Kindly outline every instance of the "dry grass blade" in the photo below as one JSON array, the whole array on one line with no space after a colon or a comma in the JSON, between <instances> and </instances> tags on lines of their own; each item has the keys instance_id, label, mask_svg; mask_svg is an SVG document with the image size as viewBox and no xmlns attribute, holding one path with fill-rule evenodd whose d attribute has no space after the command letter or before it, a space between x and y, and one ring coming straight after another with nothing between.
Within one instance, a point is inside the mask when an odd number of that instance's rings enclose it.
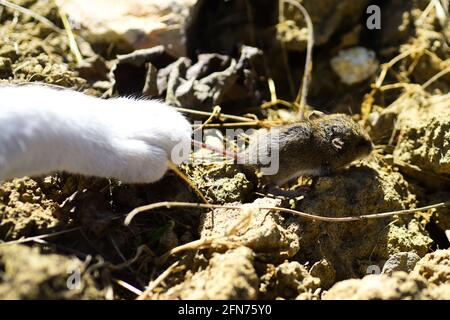
<instances>
[{"instance_id":1,"label":"dry grass blade","mask_svg":"<svg viewBox=\"0 0 450 320\"><path fill-rule=\"evenodd\" d=\"M194 133L201 130L215 118L219 117L221 110L220 106L215 106L212 113L211 114L208 119L204 122L197 128L194 131Z\"/></svg>"},{"instance_id":2,"label":"dry grass blade","mask_svg":"<svg viewBox=\"0 0 450 320\"><path fill-rule=\"evenodd\" d=\"M138 296L142 294L143 292L140 290L122 280L118 279L114 279L115 282L119 285L126 289L134 294L138 295Z\"/></svg>"},{"instance_id":3,"label":"dry grass blade","mask_svg":"<svg viewBox=\"0 0 450 320\"><path fill-rule=\"evenodd\" d=\"M80 64L83 60L83 58L78 46L70 24L65 13L59 8L58 9L59 13L65 29L66 31L69 42L69 46L71 51L74 56L77 63Z\"/></svg>"},{"instance_id":4,"label":"dry grass blade","mask_svg":"<svg viewBox=\"0 0 450 320\"><path fill-rule=\"evenodd\" d=\"M168 162L168 166L174 173L175 171L176 175L180 177L184 182L188 184L191 189L203 200L205 204L208 204L209 202L201 192L189 178L173 163L170 161Z\"/></svg>"},{"instance_id":5,"label":"dry grass blade","mask_svg":"<svg viewBox=\"0 0 450 320\"><path fill-rule=\"evenodd\" d=\"M296 108L295 104L289 102L284 100L280 99L277 98L275 82L272 78L268 78L268 80L267 80L271 98L271 100L262 104L261 107L263 109L269 108L280 104L289 108Z\"/></svg>"},{"instance_id":6,"label":"dry grass blade","mask_svg":"<svg viewBox=\"0 0 450 320\"><path fill-rule=\"evenodd\" d=\"M312 57L314 42L314 30L312 21L310 16L304 6L297 2L292 0L280 0L295 7L301 12L305 19L308 30L307 46L306 55L305 65L301 88L300 89L295 100L295 104L298 106L300 115L302 120L304 117L304 112L306 105L308 90L310 84L312 71L313 66Z\"/></svg>"},{"instance_id":7,"label":"dry grass blade","mask_svg":"<svg viewBox=\"0 0 450 320\"><path fill-rule=\"evenodd\" d=\"M310 220L329 222L345 222L360 221L370 219L377 219L396 215L400 215L423 211L435 208L444 207L450 205L450 201L448 201L418 208L409 209L386 212L370 214L358 216L334 217L321 216L290 209L278 207L253 207L254 209L261 210L279 211L292 214ZM143 212L165 207L167 208L178 207L194 208L217 209L245 210L246 206L219 205L195 203L181 202L160 202L136 208L129 213L124 220L124 224L128 226L136 215Z\"/></svg>"},{"instance_id":8,"label":"dry grass blade","mask_svg":"<svg viewBox=\"0 0 450 320\"><path fill-rule=\"evenodd\" d=\"M382 65L382 69L374 85L375 88L379 88L382 84L383 83L389 69L393 67L396 63L409 56L416 53L421 52L425 49L421 48L415 48L413 49L407 50L404 52L398 55L392 59L388 62Z\"/></svg>"},{"instance_id":9,"label":"dry grass blade","mask_svg":"<svg viewBox=\"0 0 450 320\"><path fill-rule=\"evenodd\" d=\"M243 211L244 213L241 219L227 231L225 235L218 235L206 237L181 245L170 250L155 261L155 265L161 265L165 263L170 256L189 250L197 250L214 247L226 247L229 249L237 247L242 244L234 236L239 232L245 233L250 227L254 212L254 210L275 210L289 213L313 220L317 220L331 222L341 222L358 221L370 219L377 219L395 215L399 215L432 209L450 205L450 201L419 208L380 213L364 215L355 217L326 217L313 215L290 209L275 207L260 207L248 204L240 206L218 205L209 205L189 203L173 202L158 203L138 208L132 211L127 217L125 221L126 225L130 223L134 215L140 212L154 209L160 207L170 207L174 206L183 207L219 208L237 210Z\"/></svg>"},{"instance_id":10,"label":"dry grass blade","mask_svg":"<svg viewBox=\"0 0 450 320\"><path fill-rule=\"evenodd\" d=\"M410 87L419 85L413 84L400 82L400 83L391 84L383 86L383 83L386 77L388 72L395 64L404 59L417 53L423 53L428 54L424 48L413 48L405 51L399 54L393 58L388 62L381 65L381 70L375 82L371 85L372 89L371 92L365 95L364 100L362 104L361 111L362 119L367 119L372 111L372 107L374 103L375 99L375 95L377 92L397 88L403 88L406 90L406 94L410 94ZM415 57L414 61L418 61L419 57Z\"/></svg>"},{"instance_id":11,"label":"dry grass blade","mask_svg":"<svg viewBox=\"0 0 450 320\"><path fill-rule=\"evenodd\" d=\"M214 112L201 111L185 108L175 107L176 110L180 112L185 113L197 115L210 116L214 114ZM221 113L220 113L216 116L219 118L227 119L232 120L239 121L243 122L254 121L254 119L238 116Z\"/></svg>"},{"instance_id":12,"label":"dry grass blade","mask_svg":"<svg viewBox=\"0 0 450 320\"><path fill-rule=\"evenodd\" d=\"M216 118L222 121L229 120L237 122L219 123L208 123L202 123L202 129L206 128L229 127L255 126L266 127L270 127L281 124L279 121L259 120L256 115L250 115L249 117L232 115L214 111L213 112L201 111L186 108L174 107L177 111L184 113L196 115L207 116L211 118ZM292 107L291 103L284 101L279 104L285 104L290 107ZM193 130L197 132L197 129ZM269 104L272 102L268 102Z\"/></svg>"},{"instance_id":13,"label":"dry grass blade","mask_svg":"<svg viewBox=\"0 0 450 320\"><path fill-rule=\"evenodd\" d=\"M144 300L151 296L153 290L167 278L178 265L178 261L174 263L168 268L159 276L153 281L149 283L149 284L145 290L145 291L140 293L136 300Z\"/></svg>"},{"instance_id":14,"label":"dry grass blade","mask_svg":"<svg viewBox=\"0 0 450 320\"><path fill-rule=\"evenodd\" d=\"M285 106L289 108L295 107L295 105L291 103L281 99L275 99L277 100L272 100L268 102L263 103L261 106L262 109L270 108L271 107L279 104Z\"/></svg>"},{"instance_id":15,"label":"dry grass blade","mask_svg":"<svg viewBox=\"0 0 450 320\"><path fill-rule=\"evenodd\" d=\"M120 270L128 267L134 263L141 257L143 253L148 252L146 253L152 254L151 250L145 245L142 245L137 248L136 253L134 257L121 263L116 265L111 264L110 263L109 268L115 270Z\"/></svg>"},{"instance_id":16,"label":"dry grass blade","mask_svg":"<svg viewBox=\"0 0 450 320\"><path fill-rule=\"evenodd\" d=\"M424 89L426 88L441 77L450 72L450 66L448 66L448 67L442 70L433 76L433 77L428 80L423 84L422 85L422 89Z\"/></svg>"},{"instance_id":17,"label":"dry grass blade","mask_svg":"<svg viewBox=\"0 0 450 320\"><path fill-rule=\"evenodd\" d=\"M222 123L218 124L208 124L203 127L208 128L212 128L231 127L255 127L253 126L270 127L279 124L279 122L271 121L257 121L251 120L253 121L241 122Z\"/></svg>"},{"instance_id":18,"label":"dry grass blade","mask_svg":"<svg viewBox=\"0 0 450 320\"><path fill-rule=\"evenodd\" d=\"M0 246L4 245L8 245L19 244L33 241L37 241L48 238L65 234L80 230L83 228L79 227L76 227L69 229L60 231L49 234L40 235L21 239L0 243Z\"/></svg>"},{"instance_id":19,"label":"dry grass blade","mask_svg":"<svg viewBox=\"0 0 450 320\"><path fill-rule=\"evenodd\" d=\"M240 241L233 240L231 236L226 235L224 236L216 236L206 237L181 245L170 250L164 254L158 259L154 263L159 266L164 264L170 256L189 250L197 250L215 247L222 247L220 248L226 247L227 249L231 249L236 248L242 245Z\"/></svg>"},{"instance_id":20,"label":"dry grass blade","mask_svg":"<svg viewBox=\"0 0 450 320\"><path fill-rule=\"evenodd\" d=\"M275 103L277 99L276 88L274 81L272 78L268 78L268 80L267 80L270 93L271 97L271 102L274 103Z\"/></svg>"}]
</instances>

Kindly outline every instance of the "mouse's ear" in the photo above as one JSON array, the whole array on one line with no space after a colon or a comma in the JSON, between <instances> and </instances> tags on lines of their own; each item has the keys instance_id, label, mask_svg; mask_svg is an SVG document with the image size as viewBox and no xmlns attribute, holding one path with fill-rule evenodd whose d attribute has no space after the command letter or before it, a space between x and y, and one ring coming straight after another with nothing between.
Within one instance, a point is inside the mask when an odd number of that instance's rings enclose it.
<instances>
[{"instance_id":1,"label":"mouse's ear","mask_svg":"<svg viewBox=\"0 0 450 320\"><path fill-rule=\"evenodd\" d=\"M308 116L308 120L312 121L315 120L322 118L322 117L326 115L322 112L315 110L311 112Z\"/></svg>"}]
</instances>

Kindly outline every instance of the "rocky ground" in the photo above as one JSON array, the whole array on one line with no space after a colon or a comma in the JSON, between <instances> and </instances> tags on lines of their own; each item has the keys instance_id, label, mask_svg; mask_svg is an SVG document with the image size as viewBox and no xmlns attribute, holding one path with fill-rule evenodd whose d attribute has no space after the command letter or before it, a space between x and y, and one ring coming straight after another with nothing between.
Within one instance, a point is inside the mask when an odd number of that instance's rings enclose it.
<instances>
[{"instance_id":1,"label":"rocky ground","mask_svg":"<svg viewBox=\"0 0 450 320\"><path fill-rule=\"evenodd\" d=\"M162 208L137 216L128 227L123 224L124 215L137 206L164 201L201 202L197 195L173 172L154 185L125 185L117 181L57 173L46 177L16 179L0 184L0 298L31 299L277 299L450 299L450 207L426 210L407 215L353 222L324 222L307 220L290 214L254 209L250 204L246 210L222 209ZM275 101L272 79L278 100L294 101L303 74L308 30L301 13L287 4L281 14L276 1L217 1L174 1L164 7L145 5L126 9L127 15L106 12L96 20L83 11L86 1L14 0L20 9L0 6L0 84L40 82L71 88L106 98L118 95L140 95L162 99L175 106L209 112L219 104L223 113L251 118L255 128L296 118L294 105ZM371 1L335 0L322 2L303 0L315 27L312 80L307 103L312 110L351 113L367 130L377 146L371 158L335 175L320 177L302 199L278 199L265 195L257 176L225 162L188 164L180 167L210 203L237 206L244 203L266 206L282 206L313 214L334 217L353 216L418 207L450 200L450 22L440 1L391 1L381 6L381 30L367 30L365 9ZM211 124L230 125L234 120L219 116ZM191 115L192 119L205 121L209 116ZM23 13L20 8L31 10L35 17ZM63 23L66 11L71 27ZM287 187L296 188L305 178ZM354 65L355 54L361 61Z\"/></svg>"}]
</instances>

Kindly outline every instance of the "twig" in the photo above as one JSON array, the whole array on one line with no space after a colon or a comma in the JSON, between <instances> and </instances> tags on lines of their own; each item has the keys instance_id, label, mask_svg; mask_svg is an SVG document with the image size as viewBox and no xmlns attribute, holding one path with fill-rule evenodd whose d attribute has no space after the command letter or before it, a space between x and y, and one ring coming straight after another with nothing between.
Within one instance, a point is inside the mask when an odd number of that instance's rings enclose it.
<instances>
[{"instance_id":1,"label":"twig","mask_svg":"<svg viewBox=\"0 0 450 320\"><path fill-rule=\"evenodd\" d=\"M257 121L251 120L253 121L240 122L220 123L211 123L204 126L206 128L212 128L233 127L253 127L257 126L264 127L269 127L273 125L279 124L278 122L274 121Z\"/></svg>"},{"instance_id":2,"label":"twig","mask_svg":"<svg viewBox=\"0 0 450 320\"><path fill-rule=\"evenodd\" d=\"M382 84L386 76L389 69L398 62L412 54L423 51L423 48L413 48L415 49L410 49L398 55L386 63L381 66L382 69L374 85L376 87L374 88L379 88Z\"/></svg>"},{"instance_id":3,"label":"twig","mask_svg":"<svg viewBox=\"0 0 450 320\"><path fill-rule=\"evenodd\" d=\"M153 290L163 281L167 278L174 269L178 266L179 262L178 261L174 263L161 274L154 280L151 282L149 284L145 290L145 291L140 293L136 300L144 300L149 296L151 295Z\"/></svg>"},{"instance_id":4,"label":"twig","mask_svg":"<svg viewBox=\"0 0 450 320\"><path fill-rule=\"evenodd\" d=\"M252 209L254 206L253 204L249 205L243 205L240 209L243 210L243 214L240 220L230 228L226 230L225 235L218 235L206 237L172 248L155 261L155 265L161 265L165 263L170 256L187 250L197 250L210 247L217 246L225 246L229 248L233 248L237 247L241 245L240 241L233 241L232 237L236 235L238 231L245 233L249 227L251 223L253 217L253 213Z\"/></svg>"},{"instance_id":5,"label":"twig","mask_svg":"<svg viewBox=\"0 0 450 320\"><path fill-rule=\"evenodd\" d=\"M166 262L170 256L187 250L196 250L218 246L225 246L229 248L233 248L242 244L232 237L239 231L247 230L250 225L254 213L252 209L257 210L275 210L289 213L313 220L318 220L332 222L337 222L360 221L370 219L376 219L394 215L398 215L442 207L450 204L450 201L419 208L372 214L355 217L326 217L313 215L290 209L275 207L260 207L253 205L229 206L231 205L208 205L191 203L173 202L169 202L157 203L150 205L137 208L130 213L125 220L125 224L128 225L135 214L143 211L150 210L160 207L165 207L169 208L173 206L186 207L209 208L219 208L244 211L243 217L233 226L227 230L225 235L208 236L176 247L168 251L155 261L155 265L160 265Z\"/></svg>"},{"instance_id":6,"label":"twig","mask_svg":"<svg viewBox=\"0 0 450 320\"><path fill-rule=\"evenodd\" d=\"M201 111L185 108L175 107L176 110L180 112L198 115L210 116L214 113L211 112ZM220 113L221 114L216 117L233 120L246 122L247 121L254 121L254 119L238 116Z\"/></svg>"},{"instance_id":7,"label":"twig","mask_svg":"<svg viewBox=\"0 0 450 320\"><path fill-rule=\"evenodd\" d=\"M261 107L263 109L267 108L280 104L290 108L296 108L295 104L289 102L284 100L280 99L277 98L275 82L272 78L268 78L267 82L268 82L269 91L271 96L271 100L262 104Z\"/></svg>"},{"instance_id":8,"label":"twig","mask_svg":"<svg viewBox=\"0 0 450 320\"><path fill-rule=\"evenodd\" d=\"M170 160L168 163L168 167L178 176L193 189L196 194L203 200L205 204L208 204L209 202L201 192L189 178L172 162Z\"/></svg>"},{"instance_id":9,"label":"twig","mask_svg":"<svg viewBox=\"0 0 450 320\"><path fill-rule=\"evenodd\" d=\"M367 119L367 118L372 111L372 106L375 100L374 96L378 91L382 91L383 86L382 86L388 71L398 62L407 57L415 53L422 52L428 54L426 49L422 48L412 48L414 49L409 49L399 54L393 58L388 62L381 65L381 71L376 80L371 86L372 88L371 92L365 95L363 103L362 102L361 112L363 119ZM397 84L393 84L392 88L396 87ZM405 89L408 89L405 85ZM417 57L415 61L418 59Z\"/></svg>"},{"instance_id":10,"label":"twig","mask_svg":"<svg viewBox=\"0 0 450 320\"><path fill-rule=\"evenodd\" d=\"M68 229L53 233L30 237L25 238L11 241L5 242L0 243L0 247L2 245L8 245L25 243L27 242L40 240L55 236L56 236L80 230L83 228L79 227L76 227L74 228Z\"/></svg>"},{"instance_id":11,"label":"twig","mask_svg":"<svg viewBox=\"0 0 450 320\"><path fill-rule=\"evenodd\" d=\"M145 245L140 245L136 250L136 252L134 257L119 264L105 263L107 267L113 270L120 270L124 268L127 268L137 261L145 251L150 252L148 253L152 254L151 250Z\"/></svg>"},{"instance_id":12,"label":"twig","mask_svg":"<svg viewBox=\"0 0 450 320\"><path fill-rule=\"evenodd\" d=\"M209 117L213 116L218 119L238 121L231 123L204 123L202 128L219 127L224 127L247 126L252 126L271 127L280 123L276 121L260 120L255 116L251 118L249 117L238 116L226 114L219 112L217 115L213 112L200 111L186 108L174 107L174 109L180 112L185 113L196 115L208 116ZM290 106L293 104L286 102L284 102Z\"/></svg>"},{"instance_id":13,"label":"twig","mask_svg":"<svg viewBox=\"0 0 450 320\"><path fill-rule=\"evenodd\" d=\"M390 84L387 84L382 86L378 88L378 90L383 91L402 88L408 90L415 89L419 89L417 88L421 86L420 85L412 83L394 83Z\"/></svg>"},{"instance_id":14,"label":"twig","mask_svg":"<svg viewBox=\"0 0 450 320\"><path fill-rule=\"evenodd\" d=\"M141 296L143 292L142 291L127 283L119 279L114 279L115 282L119 285L133 293L139 296L140 294Z\"/></svg>"},{"instance_id":15,"label":"twig","mask_svg":"<svg viewBox=\"0 0 450 320\"><path fill-rule=\"evenodd\" d=\"M261 106L262 109L265 109L273 106L279 104L283 105L290 108L295 107L295 105L287 101L280 99L275 99L277 100L272 100L268 102L263 103Z\"/></svg>"},{"instance_id":16,"label":"twig","mask_svg":"<svg viewBox=\"0 0 450 320\"><path fill-rule=\"evenodd\" d=\"M208 119L204 122L197 128L193 131L194 133L201 130L215 118L219 116L221 112L221 110L220 106L215 106L212 113L211 114Z\"/></svg>"},{"instance_id":17,"label":"twig","mask_svg":"<svg viewBox=\"0 0 450 320\"><path fill-rule=\"evenodd\" d=\"M289 89L291 96L294 96L294 92L295 90L292 76L291 71L289 67L289 63L287 53L286 46L284 42L281 42L280 45L282 52L282 58L283 66L286 72L288 80ZM284 1L282 0L278 0L278 21L279 23L283 23L286 19L285 20L284 7Z\"/></svg>"},{"instance_id":18,"label":"twig","mask_svg":"<svg viewBox=\"0 0 450 320\"><path fill-rule=\"evenodd\" d=\"M110 235L109 234L109 238L114 248L119 255L123 262L122 262L128 269L130 271L135 274L135 270L134 270L130 267L133 262L137 259L138 256L130 262L127 260L121 251L113 237ZM142 250L140 248L138 251L139 256L140 255Z\"/></svg>"},{"instance_id":19,"label":"twig","mask_svg":"<svg viewBox=\"0 0 450 320\"><path fill-rule=\"evenodd\" d=\"M432 10L435 6L434 0L431 0L421 14L417 20L416 18L415 25L418 26L419 26L423 24L423 22L428 16Z\"/></svg>"},{"instance_id":20,"label":"twig","mask_svg":"<svg viewBox=\"0 0 450 320\"><path fill-rule=\"evenodd\" d=\"M422 89L424 89L426 88L441 77L450 72L450 66L448 66L448 67L442 70L436 74L431 78L423 84L421 85Z\"/></svg>"},{"instance_id":21,"label":"twig","mask_svg":"<svg viewBox=\"0 0 450 320\"><path fill-rule=\"evenodd\" d=\"M191 250L198 250L208 248L215 246L225 246L230 249L230 248L234 248L238 247L243 244L238 241L229 241L230 236L222 236L216 235L218 236L212 236L206 237L181 245L170 250L164 254L155 261L155 265L161 265L165 263L170 256L177 254L184 251Z\"/></svg>"},{"instance_id":22,"label":"twig","mask_svg":"<svg viewBox=\"0 0 450 320\"><path fill-rule=\"evenodd\" d=\"M274 103L278 100L277 97L276 91L276 87L273 79L269 77L267 80L270 93L271 97L271 102Z\"/></svg>"}]
</instances>

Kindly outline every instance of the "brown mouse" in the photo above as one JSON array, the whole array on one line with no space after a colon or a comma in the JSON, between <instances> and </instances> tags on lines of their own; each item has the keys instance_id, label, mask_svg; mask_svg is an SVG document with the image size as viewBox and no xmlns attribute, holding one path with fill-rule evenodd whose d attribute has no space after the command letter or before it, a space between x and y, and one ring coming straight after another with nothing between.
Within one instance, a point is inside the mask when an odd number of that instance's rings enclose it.
<instances>
[{"instance_id":1,"label":"brown mouse","mask_svg":"<svg viewBox=\"0 0 450 320\"><path fill-rule=\"evenodd\" d=\"M263 174L263 184L280 186L292 179L302 175L311 176L320 176L332 173L348 165L354 161L368 156L373 151L373 143L365 130L349 116L344 114L336 114L328 115L315 111L306 119L298 123L275 127L265 131L259 132L252 138L248 146L239 156L245 160L245 166L260 169Z\"/></svg>"}]
</instances>

